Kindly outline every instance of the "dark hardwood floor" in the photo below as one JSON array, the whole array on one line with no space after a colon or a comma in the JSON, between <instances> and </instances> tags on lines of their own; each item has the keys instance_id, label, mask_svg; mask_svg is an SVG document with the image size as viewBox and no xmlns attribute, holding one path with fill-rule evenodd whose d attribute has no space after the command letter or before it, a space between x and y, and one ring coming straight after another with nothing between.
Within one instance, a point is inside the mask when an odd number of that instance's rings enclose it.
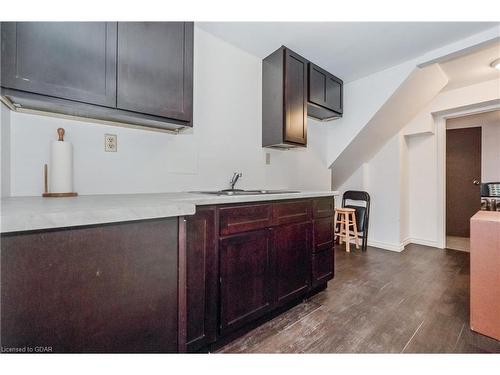
<instances>
[{"instance_id":1,"label":"dark hardwood floor","mask_svg":"<svg viewBox=\"0 0 500 375\"><path fill-rule=\"evenodd\" d=\"M219 352L226 353L450 353L480 353L487 352L500 353L500 342L469 330L469 253L450 250L443 250L411 244L401 254L369 247L366 253L356 251L349 254L338 247L336 254L336 274L326 290L223 347Z\"/></svg>"}]
</instances>

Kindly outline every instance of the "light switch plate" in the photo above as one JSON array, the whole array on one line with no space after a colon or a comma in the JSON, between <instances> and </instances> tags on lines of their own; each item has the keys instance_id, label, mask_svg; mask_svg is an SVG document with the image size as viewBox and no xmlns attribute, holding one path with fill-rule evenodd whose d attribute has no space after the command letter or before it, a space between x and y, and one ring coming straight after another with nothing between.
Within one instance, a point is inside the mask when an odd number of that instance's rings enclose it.
<instances>
[{"instance_id":1,"label":"light switch plate","mask_svg":"<svg viewBox=\"0 0 500 375\"><path fill-rule=\"evenodd\" d=\"M271 155L270 153L266 153L265 156L265 163L266 165L270 165L271 163Z\"/></svg>"},{"instance_id":2,"label":"light switch plate","mask_svg":"<svg viewBox=\"0 0 500 375\"><path fill-rule=\"evenodd\" d=\"M117 152L117 135L113 134L105 134L104 138L105 142L105 152Z\"/></svg>"}]
</instances>

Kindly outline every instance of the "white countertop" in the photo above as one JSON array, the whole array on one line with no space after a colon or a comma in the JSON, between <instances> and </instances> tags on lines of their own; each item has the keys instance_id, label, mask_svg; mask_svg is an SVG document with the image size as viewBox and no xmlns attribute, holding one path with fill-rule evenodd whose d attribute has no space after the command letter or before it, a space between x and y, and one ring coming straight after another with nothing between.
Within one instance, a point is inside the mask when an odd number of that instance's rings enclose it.
<instances>
[{"instance_id":1,"label":"white countertop","mask_svg":"<svg viewBox=\"0 0 500 375\"><path fill-rule=\"evenodd\" d=\"M201 205L236 203L331 196L339 195L338 191L303 191L305 192L260 195L228 196L194 193L125 194L115 195L92 195L63 198L19 197L1 198L1 233L77 226L139 220L190 215L196 213L196 206Z\"/></svg>"}]
</instances>

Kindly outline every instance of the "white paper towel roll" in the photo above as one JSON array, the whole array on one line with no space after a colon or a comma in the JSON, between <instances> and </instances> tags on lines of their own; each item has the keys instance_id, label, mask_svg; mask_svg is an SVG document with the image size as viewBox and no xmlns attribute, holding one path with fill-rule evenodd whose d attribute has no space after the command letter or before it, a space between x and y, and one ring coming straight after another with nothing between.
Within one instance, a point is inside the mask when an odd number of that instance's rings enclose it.
<instances>
[{"instance_id":1,"label":"white paper towel roll","mask_svg":"<svg viewBox=\"0 0 500 375\"><path fill-rule=\"evenodd\" d=\"M52 193L64 193L73 192L73 156L72 145L70 142L60 141L53 141L51 145L51 151L49 168L49 191Z\"/></svg>"}]
</instances>

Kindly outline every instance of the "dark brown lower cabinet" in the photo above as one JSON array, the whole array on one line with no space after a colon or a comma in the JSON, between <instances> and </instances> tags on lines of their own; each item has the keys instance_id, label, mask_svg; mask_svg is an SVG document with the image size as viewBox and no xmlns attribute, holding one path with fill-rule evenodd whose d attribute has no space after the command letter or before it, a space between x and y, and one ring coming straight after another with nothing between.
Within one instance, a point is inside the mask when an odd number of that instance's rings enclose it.
<instances>
[{"instance_id":1,"label":"dark brown lower cabinet","mask_svg":"<svg viewBox=\"0 0 500 375\"><path fill-rule=\"evenodd\" d=\"M93 353L164 352L178 352L178 222L177 218L144 221L3 235L1 241L1 348L25 348L35 351L37 347L49 348L53 352Z\"/></svg>"},{"instance_id":2,"label":"dark brown lower cabinet","mask_svg":"<svg viewBox=\"0 0 500 375\"><path fill-rule=\"evenodd\" d=\"M275 281L275 286L276 300L278 305L282 305L304 294L310 286L310 267L312 248L312 227L311 222L305 222L280 226L273 228L274 245Z\"/></svg>"},{"instance_id":3,"label":"dark brown lower cabinet","mask_svg":"<svg viewBox=\"0 0 500 375\"><path fill-rule=\"evenodd\" d=\"M333 278L334 274L334 254L332 250L326 250L318 253L314 253L312 259L312 287L320 286Z\"/></svg>"},{"instance_id":4,"label":"dark brown lower cabinet","mask_svg":"<svg viewBox=\"0 0 500 375\"><path fill-rule=\"evenodd\" d=\"M221 239L219 247L220 259L220 334L226 333L242 326L246 323L260 317L269 311L272 305L272 294L273 290L271 266L271 241L269 229L265 229L231 236Z\"/></svg>"},{"instance_id":5,"label":"dark brown lower cabinet","mask_svg":"<svg viewBox=\"0 0 500 375\"><path fill-rule=\"evenodd\" d=\"M195 215L186 218L187 223L187 350L193 352L216 348L261 321L294 304L323 287L333 276L333 197L325 198L288 200L272 202L255 202L244 204L198 207Z\"/></svg>"},{"instance_id":6,"label":"dark brown lower cabinet","mask_svg":"<svg viewBox=\"0 0 500 375\"><path fill-rule=\"evenodd\" d=\"M215 207L198 208L196 215L186 216L186 235L187 273L187 350L191 352L196 351L216 340L218 295L218 258L216 240L215 218L216 212Z\"/></svg>"}]
</instances>

